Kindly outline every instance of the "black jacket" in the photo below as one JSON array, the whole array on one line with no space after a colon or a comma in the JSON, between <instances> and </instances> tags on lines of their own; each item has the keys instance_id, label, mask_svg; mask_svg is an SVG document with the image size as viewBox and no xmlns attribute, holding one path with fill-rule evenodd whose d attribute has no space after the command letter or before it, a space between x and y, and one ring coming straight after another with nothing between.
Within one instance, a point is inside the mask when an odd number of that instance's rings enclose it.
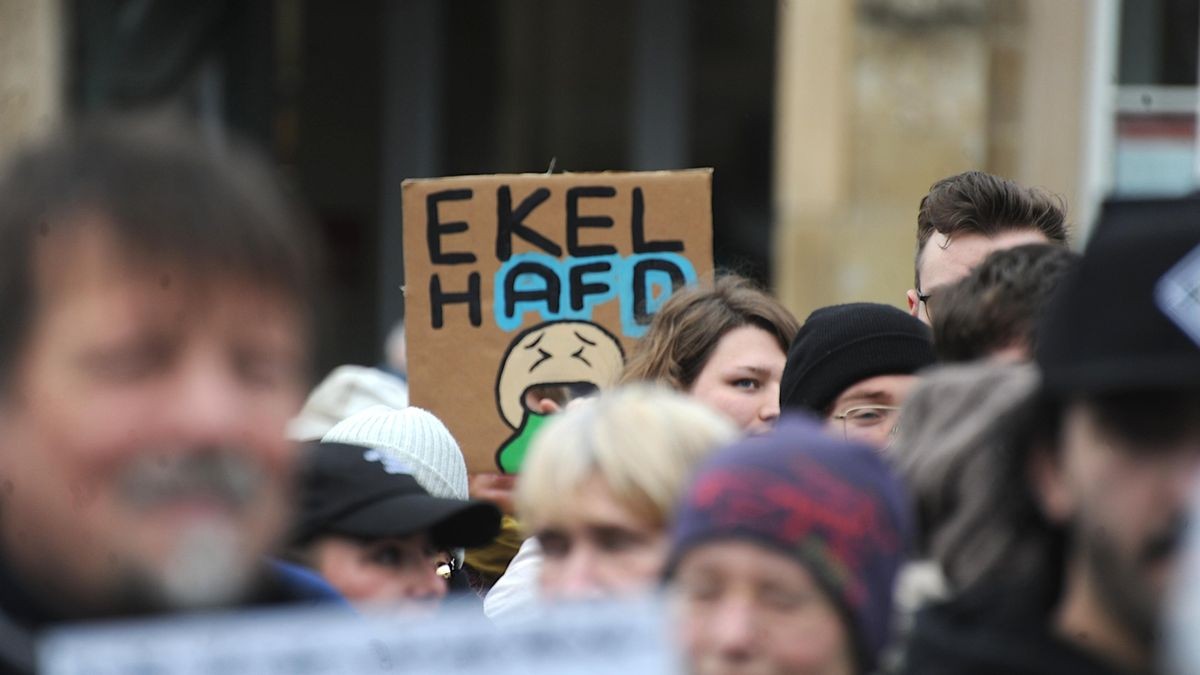
<instances>
[{"instance_id":1,"label":"black jacket","mask_svg":"<svg viewBox=\"0 0 1200 675\"><path fill-rule=\"evenodd\" d=\"M1007 593L997 590L973 593L942 604L934 605L920 612L906 648L902 674L923 675L1119 675L1120 671L1099 661L1096 657L1057 637L1049 624L1049 610L1022 600L1020 593Z\"/></svg>"}]
</instances>

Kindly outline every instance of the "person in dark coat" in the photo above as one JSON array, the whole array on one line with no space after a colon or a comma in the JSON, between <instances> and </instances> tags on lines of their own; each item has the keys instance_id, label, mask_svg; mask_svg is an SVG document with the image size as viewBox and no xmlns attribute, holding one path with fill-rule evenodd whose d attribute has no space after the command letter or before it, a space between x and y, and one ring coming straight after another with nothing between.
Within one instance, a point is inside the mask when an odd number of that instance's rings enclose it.
<instances>
[{"instance_id":1,"label":"person in dark coat","mask_svg":"<svg viewBox=\"0 0 1200 675\"><path fill-rule=\"evenodd\" d=\"M980 539L961 538L958 547L985 549L1003 530L1006 547L985 569L974 570L977 581L949 600L919 613L907 650L905 672L924 675L963 674L983 675L1140 673L1154 671L1168 578L1176 566L1190 488L1200 473L1200 325L1196 289L1200 287L1200 199L1107 203L1081 265L1068 276L1040 326L1035 360L1042 380L996 427L1004 442L984 444L996 455L991 521L974 529Z\"/></svg>"},{"instance_id":2,"label":"person in dark coat","mask_svg":"<svg viewBox=\"0 0 1200 675\"><path fill-rule=\"evenodd\" d=\"M28 672L34 668L34 642L43 629L65 622L206 608L275 604L329 597L328 589L269 562L267 556L288 524L294 448L283 432L303 400L308 372L315 267L301 211L289 200L264 163L234 141L219 148L203 146L190 130L164 122L110 120L71 129L15 155L0 177L0 424L0 672Z\"/></svg>"}]
</instances>

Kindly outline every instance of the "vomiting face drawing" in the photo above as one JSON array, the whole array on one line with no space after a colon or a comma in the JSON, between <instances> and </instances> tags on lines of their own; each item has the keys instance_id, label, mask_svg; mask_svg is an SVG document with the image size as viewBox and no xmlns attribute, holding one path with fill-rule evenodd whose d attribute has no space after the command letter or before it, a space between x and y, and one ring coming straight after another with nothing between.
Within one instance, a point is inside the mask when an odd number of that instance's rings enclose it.
<instances>
[{"instance_id":1,"label":"vomiting face drawing","mask_svg":"<svg viewBox=\"0 0 1200 675\"><path fill-rule=\"evenodd\" d=\"M496 400L501 416L514 433L496 452L497 466L505 473L518 473L530 441L547 417L542 410L531 409L529 398L555 398L556 391L564 395L584 389L603 389L616 382L623 367L624 355L618 339L597 324L583 321L559 321L539 324L520 333L510 344L497 377Z\"/></svg>"}]
</instances>

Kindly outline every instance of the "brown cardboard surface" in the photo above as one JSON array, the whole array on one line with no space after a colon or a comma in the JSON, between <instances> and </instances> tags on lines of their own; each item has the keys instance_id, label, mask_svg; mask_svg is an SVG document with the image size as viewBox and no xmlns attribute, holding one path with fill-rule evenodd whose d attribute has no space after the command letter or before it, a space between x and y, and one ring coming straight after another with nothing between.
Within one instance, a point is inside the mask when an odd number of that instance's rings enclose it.
<instances>
[{"instance_id":1,"label":"brown cardboard surface","mask_svg":"<svg viewBox=\"0 0 1200 675\"><path fill-rule=\"evenodd\" d=\"M671 172L492 175L410 180L403 183L406 319L411 403L437 414L459 442L472 472L497 472L499 450L540 420L527 418L521 395L530 386L588 382L604 388L617 379L622 357L644 329L650 313L669 293L670 283L712 276L711 168ZM506 466L513 469L514 448L505 449ZM637 296L651 299L639 314ZM641 229L634 213L641 202ZM547 292L557 279L559 293Z\"/></svg>"}]
</instances>

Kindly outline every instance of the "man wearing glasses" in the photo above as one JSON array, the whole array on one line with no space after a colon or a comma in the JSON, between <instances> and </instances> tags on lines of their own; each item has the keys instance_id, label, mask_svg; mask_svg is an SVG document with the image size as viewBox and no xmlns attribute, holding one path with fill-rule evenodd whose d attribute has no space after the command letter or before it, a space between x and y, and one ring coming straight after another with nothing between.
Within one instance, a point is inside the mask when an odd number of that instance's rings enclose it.
<instances>
[{"instance_id":1,"label":"man wearing glasses","mask_svg":"<svg viewBox=\"0 0 1200 675\"><path fill-rule=\"evenodd\" d=\"M1062 200L1040 189L1024 187L1010 180L977 171L969 171L937 181L921 202L918 214L917 249L915 263L915 287L907 291L907 304L911 315L929 324L936 308L939 291L964 277L991 252L1024 244L1043 243L1066 244L1067 232Z\"/></svg>"},{"instance_id":2,"label":"man wearing glasses","mask_svg":"<svg viewBox=\"0 0 1200 675\"><path fill-rule=\"evenodd\" d=\"M822 417L831 433L882 449L889 444L900 407L915 382L918 370L935 362L930 332L924 323L895 307L873 303L852 303L818 309L809 316L790 347L781 383L781 407L806 409Z\"/></svg>"}]
</instances>

